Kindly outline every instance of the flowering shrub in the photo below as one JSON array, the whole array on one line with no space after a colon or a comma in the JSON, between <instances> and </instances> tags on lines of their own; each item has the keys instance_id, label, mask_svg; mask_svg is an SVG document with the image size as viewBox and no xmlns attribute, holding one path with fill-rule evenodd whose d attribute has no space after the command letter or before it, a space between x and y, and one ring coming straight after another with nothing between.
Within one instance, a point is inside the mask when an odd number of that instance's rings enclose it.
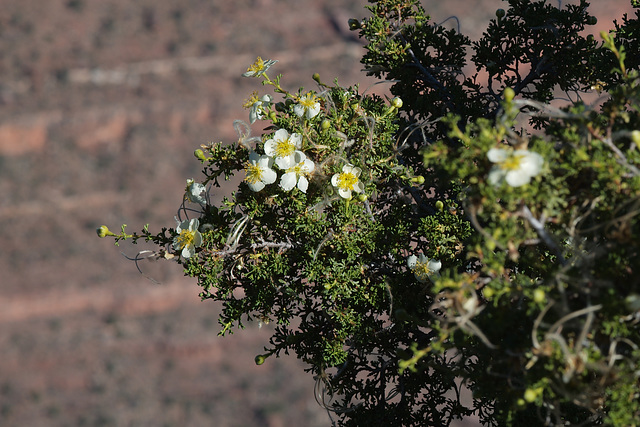
<instances>
[{"instance_id":1,"label":"flowering shrub","mask_svg":"<svg viewBox=\"0 0 640 427\"><path fill-rule=\"evenodd\" d=\"M274 95L254 93L246 103L250 122L264 124L264 134L251 137L248 124L237 120L238 142L205 144L194 153L204 167L201 180L188 180L176 227L153 234L145 227L140 234L114 233L102 225L98 236L151 241L159 245L155 256L175 260L202 286L200 297L222 303L220 322L223 336L251 320L273 321L275 330L255 363L292 351L316 377L318 401L335 415L340 425L447 425L456 418L474 415L485 425L557 425L569 423L637 425L640 418L640 242L638 216L640 209L640 90L636 56L627 61L626 52L638 53L638 19L626 18L599 41L580 32L595 22L584 1L561 9L543 1L509 0L509 10L498 10L480 41L471 43L464 35L432 23L417 0L372 0L368 19L350 21L350 26L369 42L362 61L368 73L394 82L388 99L313 77L318 88L291 92L281 85L282 75L268 77L278 61L257 59L243 75L272 88ZM242 184L217 207L209 203L208 191L236 173L243 177ZM467 78L462 72L469 46L477 73ZM581 101L582 92L600 92L600 102L590 105ZM473 400L465 407L459 396L463 386L473 391Z\"/></svg>"}]
</instances>

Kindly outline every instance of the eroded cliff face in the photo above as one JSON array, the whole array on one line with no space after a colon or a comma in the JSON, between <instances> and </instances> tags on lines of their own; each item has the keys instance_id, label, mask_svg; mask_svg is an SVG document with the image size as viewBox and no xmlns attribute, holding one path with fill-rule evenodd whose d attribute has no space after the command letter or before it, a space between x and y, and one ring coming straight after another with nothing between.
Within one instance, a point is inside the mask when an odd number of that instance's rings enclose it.
<instances>
[{"instance_id":1,"label":"eroded cliff face","mask_svg":"<svg viewBox=\"0 0 640 427\"><path fill-rule=\"evenodd\" d=\"M316 0L159 1L5 0L0 15L0 341L0 425L42 425L329 425L329 418L313 399L313 381L292 356L256 367L252 358L261 351L268 333L253 324L248 331L226 338L217 337L216 306L198 301L198 288L169 262L142 262L141 270L163 284L153 285L121 253L131 256L147 247L124 244L119 248L96 237L94 228L104 223L115 229L126 222L133 231L148 223L153 230L172 224L187 178L197 177L201 168L191 154L202 142L236 140L232 120L249 118L241 106L253 90L262 91L261 84L238 77L257 56L280 59L276 72L283 73L288 87L313 86L311 75L318 71L324 80L369 87L373 82L360 72L361 43L347 29L348 18L365 16L364 1ZM447 17L457 15L462 31L473 36L503 3L498 0L478 1L471 11L466 0L423 2L437 23L458 25ZM599 23L596 33L629 8L625 0L593 4ZM211 196L218 200L226 189L219 189ZM252 127L255 134L262 132L259 121ZM384 84L374 89L384 93Z\"/></svg>"}]
</instances>

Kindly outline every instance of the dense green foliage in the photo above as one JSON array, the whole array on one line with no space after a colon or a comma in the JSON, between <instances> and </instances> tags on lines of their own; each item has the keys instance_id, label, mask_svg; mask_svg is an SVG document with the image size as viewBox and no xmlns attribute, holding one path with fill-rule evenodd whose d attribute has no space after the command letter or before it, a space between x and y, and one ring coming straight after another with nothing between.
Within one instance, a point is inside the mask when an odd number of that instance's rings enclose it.
<instances>
[{"instance_id":1,"label":"dense green foliage","mask_svg":"<svg viewBox=\"0 0 640 427\"><path fill-rule=\"evenodd\" d=\"M254 93L246 104L252 120L266 122L265 134L252 137L247 123L236 121L239 139L233 144L210 143L195 151L205 174L199 182L189 181L177 226L158 233L116 234L101 226L98 235L151 240L160 246L155 256L177 260L202 288L201 297L222 303L221 335L251 320L274 323L274 333L255 363L262 364L269 356L293 353L307 364L317 381L317 397L341 425L447 425L454 419L475 414L484 425L640 424L640 224L640 110L638 17L626 17L600 39L582 33L596 22L585 1L560 8L544 1L509 0L507 10L499 10L478 42L432 22L417 0L372 0L368 17L349 23L368 43L362 61L368 73L393 82L389 99L324 82L316 75L317 90L285 90L282 74L272 79L267 75L276 62L258 60L244 73L273 89L273 97ZM209 204L208 189L240 171L246 179L219 207ZM473 391L473 401L464 406L459 398L463 387ZM583 102L586 93L601 95L597 101ZM465 76L471 63L476 72Z\"/></svg>"}]
</instances>

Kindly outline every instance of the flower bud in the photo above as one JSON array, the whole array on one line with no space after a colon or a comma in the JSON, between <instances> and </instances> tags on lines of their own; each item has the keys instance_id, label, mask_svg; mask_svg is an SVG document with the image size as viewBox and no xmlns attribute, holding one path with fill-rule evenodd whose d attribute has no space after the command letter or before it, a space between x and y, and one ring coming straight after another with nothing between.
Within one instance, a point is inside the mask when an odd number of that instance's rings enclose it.
<instances>
[{"instance_id":1,"label":"flower bud","mask_svg":"<svg viewBox=\"0 0 640 427\"><path fill-rule=\"evenodd\" d=\"M545 292L541 289L540 290L539 288L534 290L533 297L534 302L539 303L545 302L546 296Z\"/></svg>"},{"instance_id":2,"label":"flower bud","mask_svg":"<svg viewBox=\"0 0 640 427\"><path fill-rule=\"evenodd\" d=\"M493 288L486 286L482 289L483 298L490 299L494 296L495 292L494 292Z\"/></svg>"},{"instance_id":3,"label":"flower bud","mask_svg":"<svg viewBox=\"0 0 640 427\"><path fill-rule=\"evenodd\" d=\"M256 365L261 365L265 362L265 358L266 359L264 355L257 355L254 360Z\"/></svg>"},{"instance_id":4,"label":"flower bud","mask_svg":"<svg viewBox=\"0 0 640 427\"><path fill-rule=\"evenodd\" d=\"M424 176L420 175L414 177L410 180L413 182L420 185L424 184L425 180Z\"/></svg>"},{"instance_id":5,"label":"flower bud","mask_svg":"<svg viewBox=\"0 0 640 427\"><path fill-rule=\"evenodd\" d=\"M515 96L515 92L512 88L506 87L503 92L504 98L507 102L512 102Z\"/></svg>"},{"instance_id":6,"label":"flower bud","mask_svg":"<svg viewBox=\"0 0 640 427\"><path fill-rule=\"evenodd\" d=\"M541 391L541 389L537 389L527 388L524 393L523 397L526 402L530 403L534 402L537 398Z\"/></svg>"},{"instance_id":7,"label":"flower bud","mask_svg":"<svg viewBox=\"0 0 640 427\"><path fill-rule=\"evenodd\" d=\"M331 126L331 121L327 119L324 119L321 124L321 129L324 130L328 130Z\"/></svg>"},{"instance_id":8,"label":"flower bud","mask_svg":"<svg viewBox=\"0 0 640 427\"><path fill-rule=\"evenodd\" d=\"M435 206L438 211L442 212L444 207L444 203L442 201L438 200L437 202L436 200Z\"/></svg>"},{"instance_id":9,"label":"flower bud","mask_svg":"<svg viewBox=\"0 0 640 427\"><path fill-rule=\"evenodd\" d=\"M275 111L270 111L269 115L269 119L273 122L277 119L277 115Z\"/></svg>"},{"instance_id":10,"label":"flower bud","mask_svg":"<svg viewBox=\"0 0 640 427\"><path fill-rule=\"evenodd\" d=\"M107 226L103 225L96 229L97 235L101 238L103 238L107 236L114 236L115 234L110 231Z\"/></svg>"},{"instance_id":11,"label":"flower bud","mask_svg":"<svg viewBox=\"0 0 640 427\"><path fill-rule=\"evenodd\" d=\"M636 130L633 130L631 133L631 140L638 146L640 146L640 131Z\"/></svg>"},{"instance_id":12,"label":"flower bud","mask_svg":"<svg viewBox=\"0 0 640 427\"><path fill-rule=\"evenodd\" d=\"M314 81L315 81L319 84L321 84L320 77L319 73L314 73L312 77Z\"/></svg>"},{"instance_id":13,"label":"flower bud","mask_svg":"<svg viewBox=\"0 0 640 427\"><path fill-rule=\"evenodd\" d=\"M196 149L194 152L194 156L198 159L204 162L205 160L206 162L206 157L202 149Z\"/></svg>"},{"instance_id":14,"label":"flower bud","mask_svg":"<svg viewBox=\"0 0 640 427\"><path fill-rule=\"evenodd\" d=\"M501 8L500 8L496 10L495 14L498 19L503 19L506 14L505 10Z\"/></svg>"},{"instance_id":15,"label":"flower bud","mask_svg":"<svg viewBox=\"0 0 640 427\"><path fill-rule=\"evenodd\" d=\"M361 24L360 24L359 20L352 18L348 20L348 24L351 31L356 30L361 28Z\"/></svg>"},{"instance_id":16,"label":"flower bud","mask_svg":"<svg viewBox=\"0 0 640 427\"><path fill-rule=\"evenodd\" d=\"M367 200L368 198L368 196L364 194L360 194L357 196L357 200L361 202L363 202Z\"/></svg>"},{"instance_id":17,"label":"flower bud","mask_svg":"<svg viewBox=\"0 0 640 427\"><path fill-rule=\"evenodd\" d=\"M597 18L594 16L589 16L587 19L586 23L589 25L596 25L597 23Z\"/></svg>"},{"instance_id":18,"label":"flower bud","mask_svg":"<svg viewBox=\"0 0 640 427\"><path fill-rule=\"evenodd\" d=\"M394 97L391 101L391 105L394 107L398 109L402 107L403 106L403 102L401 98L399 97Z\"/></svg>"}]
</instances>

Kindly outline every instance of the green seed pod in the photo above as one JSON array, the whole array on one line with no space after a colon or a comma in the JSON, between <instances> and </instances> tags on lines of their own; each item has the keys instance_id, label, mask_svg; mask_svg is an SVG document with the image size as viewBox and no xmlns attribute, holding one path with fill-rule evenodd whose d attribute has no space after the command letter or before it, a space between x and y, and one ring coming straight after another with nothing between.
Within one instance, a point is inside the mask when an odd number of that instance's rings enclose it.
<instances>
[{"instance_id":1,"label":"green seed pod","mask_svg":"<svg viewBox=\"0 0 640 427\"><path fill-rule=\"evenodd\" d=\"M504 97L507 102L512 102L515 97L515 92L512 88L506 87L508 88L505 88L503 93Z\"/></svg>"},{"instance_id":2,"label":"green seed pod","mask_svg":"<svg viewBox=\"0 0 640 427\"><path fill-rule=\"evenodd\" d=\"M206 162L206 157L202 149L196 149L194 152L194 156L198 159L204 162L205 160Z\"/></svg>"}]
</instances>

